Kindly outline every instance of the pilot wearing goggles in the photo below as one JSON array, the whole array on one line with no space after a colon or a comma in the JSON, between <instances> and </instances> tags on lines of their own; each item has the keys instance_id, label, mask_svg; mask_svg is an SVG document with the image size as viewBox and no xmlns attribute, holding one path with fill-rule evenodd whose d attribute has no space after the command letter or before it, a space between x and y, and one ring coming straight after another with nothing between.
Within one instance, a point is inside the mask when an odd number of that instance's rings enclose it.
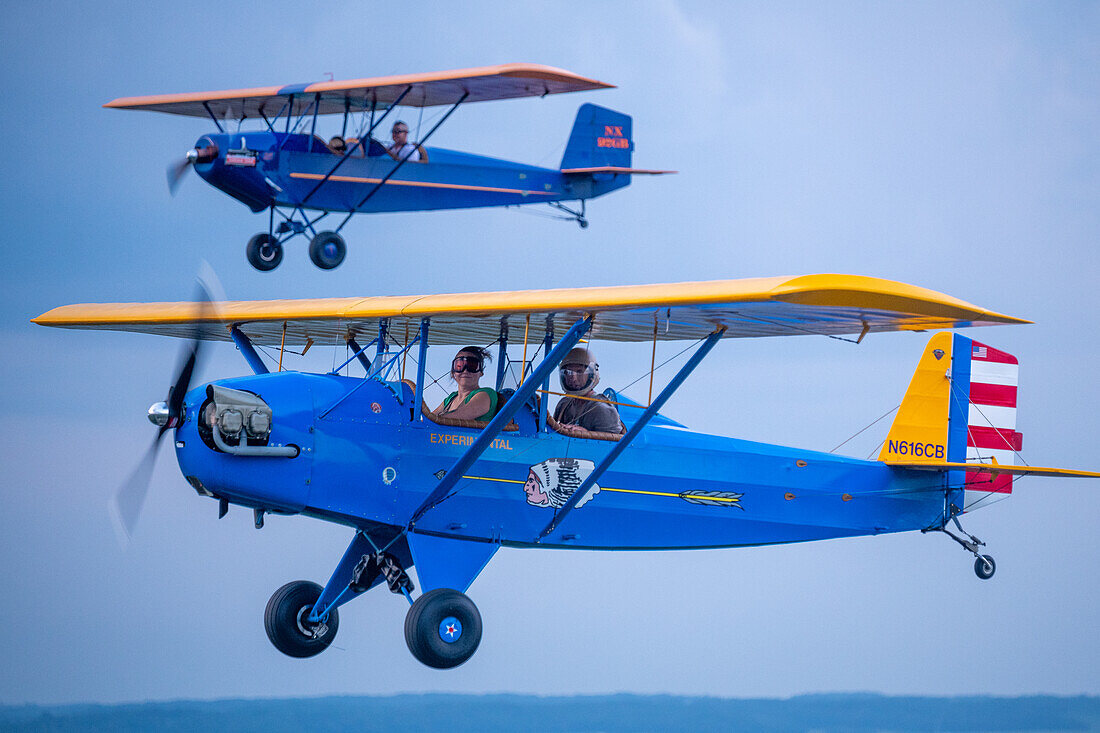
<instances>
[{"instance_id":1,"label":"pilot wearing goggles","mask_svg":"<svg viewBox=\"0 0 1100 733\"><path fill-rule=\"evenodd\" d=\"M457 387L432 413L436 415L447 417L480 421L488 421L496 414L498 403L498 394L494 389L479 387L479 381L483 374L483 365L492 358L486 350L476 346L469 346L461 349L452 361L451 376Z\"/></svg>"}]
</instances>

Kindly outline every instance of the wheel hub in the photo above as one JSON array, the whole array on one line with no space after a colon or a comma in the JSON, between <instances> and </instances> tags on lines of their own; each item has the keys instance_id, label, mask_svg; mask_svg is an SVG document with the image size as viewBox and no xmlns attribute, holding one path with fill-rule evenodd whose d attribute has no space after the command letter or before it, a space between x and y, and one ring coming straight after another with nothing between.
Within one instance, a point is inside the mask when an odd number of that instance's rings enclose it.
<instances>
[{"instance_id":1,"label":"wheel hub","mask_svg":"<svg viewBox=\"0 0 1100 733\"><path fill-rule=\"evenodd\" d=\"M462 624L455 616L448 616L441 621L439 627L439 635L442 640L447 643L453 643L459 640L462 634Z\"/></svg>"},{"instance_id":2,"label":"wheel hub","mask_svg":"<svg viewBox=\"0 0 1100 733\"><path fill-rule=\"evenodd\" d=\"M328 625L322 621L315 622L309 621L309 615L312 613L313 605L302 607L298 612L296 619L296 624L299 631L308 638L315 639L323 637L328 632Z\"/></svg>"}]
</instances>

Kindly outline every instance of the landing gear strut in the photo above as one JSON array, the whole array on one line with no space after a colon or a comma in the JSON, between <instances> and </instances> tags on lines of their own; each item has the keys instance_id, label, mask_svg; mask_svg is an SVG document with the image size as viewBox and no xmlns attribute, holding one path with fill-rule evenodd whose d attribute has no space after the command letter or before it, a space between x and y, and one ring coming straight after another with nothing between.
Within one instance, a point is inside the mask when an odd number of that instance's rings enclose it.
<instances>
[{"instance_id":1,"label":"landing gear strut","mask_svg":"<svg viewBox=\"0 0 1100 733\"><path fill-rule=\"evenodd\" d=\"M580 212L572 209L559 202L548 202L550 206L563 212L571 216L563 218L573 218L583 230L588 227L589 223L585 216L586 202L583 198L581 202Z\"/></svg>"},{"instance_id":2,"label":"landing gear strut","mask_svg":"<svg viewBox=\"0 0 1100 733\"><path fill-rule=\"evenodd\" d=\"M413 602L411 594L415 587L397 556L383 551L363 555L351 571L348 585L335 601L330 599L320 615L314 612L323 592L322 586L306 581L297 581L286 584L272 595L265 612L265 630L274 647L288 656L302 658L314 656L328 648L336 635L339 621L336 606L347 593L357 595L384 581L392 593L404 596L411 604L404 623L404 633L408 649L419 662L436 669L448 669L461 665L477 651L482 635L482 619L476 606L464 593L448 588L437 588L422 594Z\"/></svg>"},{"instance_id":3,"label":"landing gear strut","mask_svg":"<svg viewBox=\"0 0 1100 733\"><path fill-rule=\"evenodd\" d=\"M926 529L921 532L940 531L947 535L975 557L974 568L975 573L979 579L987 580L993 577L996 569L996 564L992 556L980 553L979 548L984 547L985 543L965 531L958 520L958 516L961 512L955 504L950 505L950 520L965 537L960 537L949 530L945 521L943 526Z\"/></svg>"}]
</instances>

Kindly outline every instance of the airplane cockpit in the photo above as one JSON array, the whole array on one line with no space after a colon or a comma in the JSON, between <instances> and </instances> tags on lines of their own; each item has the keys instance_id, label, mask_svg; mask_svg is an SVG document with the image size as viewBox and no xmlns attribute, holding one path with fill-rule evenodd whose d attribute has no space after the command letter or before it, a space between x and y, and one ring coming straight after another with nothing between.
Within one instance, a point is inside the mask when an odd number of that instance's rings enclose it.
<instances>
[{"instance_id":1,"label":"airplane cockpit","mask_svg":"<svg viewBox=\"0 0 1100 733\"><path fill-rule=\"evenodd\" d=\"M351 148L351 157L378 157L386 155L386 149L384 145L373 137L368 137L367 141L360 145L360 138L354 137L345 138L340 135L334 135L326 144L320 136L313 135L315 143L312 152L324 152L324 150L319 150L316 143L320 143L331 154L342 156Z\"/></svg>"},{"instance_id":2,"label":"airplane cockpit","mask_svg":"<svg viewBox=\"0 0 1100 733\"><path fill-rule=\"evenodd\" d=\"M527 400L504 427L502 432L517 434L524 436L533 436L540 432L539 427L540 402L548 396L536 394ZM553 418L552 414L546 414L545 419L549 430L568 437L589 440L598 440L616 442L626 433L625 426L619 433L588 430L574 426L571 430L565 430L560 423ZM488 420L473 420L457 418L436 414L429 409L428 402L421 400L421 414L424 420L443 426L482 430L489 424ZM398 398L404 405L415 405L416 384L411 380L405 379L400 382L401 397ZM498 412L514 394L516 390L511 388L498 389ZM601 400L613 406L618 405L617 395L613 389L609 388L600 396ZM410 419L417 419L410 408Z\"/></svg>"}]
</instances>

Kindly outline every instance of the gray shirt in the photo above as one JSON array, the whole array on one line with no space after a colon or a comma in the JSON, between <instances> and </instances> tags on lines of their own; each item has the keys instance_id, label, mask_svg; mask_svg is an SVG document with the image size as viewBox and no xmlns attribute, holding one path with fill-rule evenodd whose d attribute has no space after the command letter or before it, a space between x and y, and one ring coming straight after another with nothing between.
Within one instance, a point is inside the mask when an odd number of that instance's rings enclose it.
<instances>
[{"instance_id":1,"label":"gray shirt","mask_svg":"<svg viewBox=\"0 0 1100 733\"><path fill-rule=\"evenodd\" d=\"M554 412L554 419L562 424L575 424L587 430L598 432L621 433L623 426L619 419L617 410L614 406L607 403L581 399L571 396L566 396L559 401Z\"/></svg>"}]
</instances>

